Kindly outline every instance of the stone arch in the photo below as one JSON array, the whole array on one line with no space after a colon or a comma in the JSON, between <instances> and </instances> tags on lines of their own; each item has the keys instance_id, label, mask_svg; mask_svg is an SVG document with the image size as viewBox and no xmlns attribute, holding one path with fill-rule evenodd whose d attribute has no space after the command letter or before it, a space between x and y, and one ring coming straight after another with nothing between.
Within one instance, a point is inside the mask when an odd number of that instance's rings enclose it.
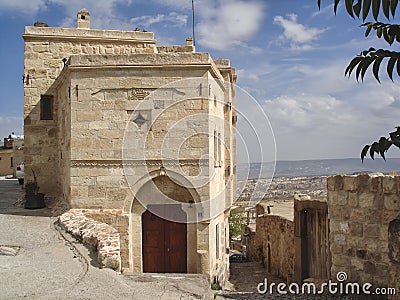
<instances>
[{"instance_id":1,"label":"stone arch","mask_svg":"<svg viewBox=\"0 0 400 300\"><path fill-rule=\"evenodd\" d=\"M160 172L157 168L157 170L152 171L147 174L143 176L132 185L129 186L134 196L134 199L128 200L125 204L124 210L127 211L132 212L134 202L135 202L135 195L137 195L142 187L151 180L152 180L160 176ZM196 203L200 203L201 199L199 194L188 179L182 175L174 171L168 170L167 174L176 184L180 185L191 188L187 188L192 197L192 200Z\"/></svg>"},{"instance_id":2,"label":"stone arch","mask_svg":"<svg viewBox=\"0 0 400 300\"><path fill-rule=\"evenodd\" d=\"M196 214L196 210L190 208L190 202L200 202L200 196L194 188L187 188L186 186L190 186L190 182L180 174L172 171L167 172L168 176L160 175L159 169L151 172L140 179L131 187L134 197L130 204L130 269L134 272L139 273L143 272L143 255L142 216L147 211L148 205L142 205L136 198L137 194L141 197L152 194L153 187L159 187L162 182L161 190L165 192L172 199L177 201L175 205L181 203L182 210L187 214L188 219L190 214ZM197 273L197 223L187 223L187 273ZM179 195L184 195L183 201L179 201ZM178 183L185 184L180 186Z\"/></svg>"}]
</instances>

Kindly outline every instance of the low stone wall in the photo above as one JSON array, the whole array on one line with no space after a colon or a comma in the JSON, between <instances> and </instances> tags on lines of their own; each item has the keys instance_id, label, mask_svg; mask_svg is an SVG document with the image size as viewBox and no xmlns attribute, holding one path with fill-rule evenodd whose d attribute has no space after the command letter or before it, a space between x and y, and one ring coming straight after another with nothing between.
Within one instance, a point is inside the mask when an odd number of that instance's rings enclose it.
<instances>
[{"instance_id":1,"label":"low stone wall","mask_svg":"<svg viewBox=\"0 0 400 300\"><path fill-rule=\"evenodd\" d=\"M375 287L398 287L399 283L395 276L390 276L390 273L395 273L399 270L395 255L389 255L389 245L393 245L397 242L389 240L400 234L395 232L395 226L391 226L391 235L389 236L390 224L399 217L400 209L400 176L381 176L368 174L356 176L336 176L328 178L327 186L328 190L328 210L330 222L330 238L332 258L331 276L335 279L337 272L347 272L349 282L370 283Z\"/></svg>"},{"instance_id":2,"label":"low stone wall","mask_svg":"<svg viewBox=\"0 0 400 300\"><path fill-rule=\"evenodd\" d=\"M246 243L247 252L251 260L262 260L267 272L290 281L292 280L294 272L294 222L278 215L266 214L264 206L259 204L257 208L256 230L254 235L249 229L248 233L249 233Z\"/></svg>"},{"instance_id":3,"label":"low stone wall","mask_svg":"<svg viewBox=\"0 0 400 300\"><path fill-rule=\"evenodd\" d=\"M81 213L88 218L96 221L101 223L105 223L109 225L113 228L117 230L119 234L120 250L121 261L122 265L122 269L129 269L129 214L124 212L120 209L71 209L70 212L77 213Z\"/></svg>"},{"instance_id":4,"label":"low stone wall","mask_svg":"<svg viewBox=\"0 0 400 300\"><path fill-rule=\"evenodd\" d=\"M97 249L98 255L98 262L101 268L110 268L117 271L121 271L120 240L120 236L117 230L109 225L87 218L82 212L76 212L70 211L59 216L59 222L62 228L75 237L80 239L83 243Z\"/></svg>"}]
</instances>

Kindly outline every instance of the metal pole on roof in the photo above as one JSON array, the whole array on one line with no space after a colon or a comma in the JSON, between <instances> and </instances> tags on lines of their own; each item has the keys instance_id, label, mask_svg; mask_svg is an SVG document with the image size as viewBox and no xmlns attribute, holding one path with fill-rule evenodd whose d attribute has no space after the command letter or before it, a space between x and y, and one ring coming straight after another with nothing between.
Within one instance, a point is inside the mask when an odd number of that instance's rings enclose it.
<instances>
[{"instance_id":1,"label":"metal pole on roof","mask_svg":"<svg viewBox=\"0 0 400 300\"><path fill-rule=\"evenodd\" d=\"M194 4L194 0L192 0L192 30L193 42L194 47L195 45L195 17Z\"/></svg>"}]
</instances>

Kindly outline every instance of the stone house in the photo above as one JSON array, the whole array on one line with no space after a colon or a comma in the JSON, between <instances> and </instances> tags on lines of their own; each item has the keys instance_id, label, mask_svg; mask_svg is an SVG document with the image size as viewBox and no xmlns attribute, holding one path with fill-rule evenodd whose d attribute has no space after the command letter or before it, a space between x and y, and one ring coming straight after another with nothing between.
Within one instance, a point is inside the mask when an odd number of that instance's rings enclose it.
<instances>
[{"instance_id":1,"label":"stone house","mask_svg":"<svg viewBox=\"0 0 400 300\"><path fill-rule=\"evenodd\" d=\"M12 175L13 173L13 150L8 148L0 148L0 176Z\"/></svg>"},{"instance_id":2,"label":"stone house","mask_svg":"<svg viewBox=\"0 0 400 300\"><path fill-rule=\"evenodd\" d=\"M11 175L16 176L16 167L23 162L23 146L24 142L22 137L13 135L12 137L11 134L8 138L4 138L4 143L2 147L0 147L0 176Z\"/></svg>"},{"instance_id":3,"label":"stone house","mask_svg":"<svg viewBox=\"0 0 400 300\"><path fill-rule=\"evenodd\" d=\"M235 87L236 75L228 60L213 60L208 53L197 53L190 38L184 46L157 46L153 33L136 31L90 30L90 13L84 9L78 12L78 28L52 28L40 23L32 27L26 27L23 36L25 42L24 77L25 183L33 180L32 169L36 175L38 184L49 204L65 204L72 210L84 212L90 218L107 223L117 229L120 234L122 269L136 272L170 272L207 274L211 280L222 283L227 279L229 267L227 251L228 239L228 214L236 186L235 111Z\"/></svg>"}]
</instances>

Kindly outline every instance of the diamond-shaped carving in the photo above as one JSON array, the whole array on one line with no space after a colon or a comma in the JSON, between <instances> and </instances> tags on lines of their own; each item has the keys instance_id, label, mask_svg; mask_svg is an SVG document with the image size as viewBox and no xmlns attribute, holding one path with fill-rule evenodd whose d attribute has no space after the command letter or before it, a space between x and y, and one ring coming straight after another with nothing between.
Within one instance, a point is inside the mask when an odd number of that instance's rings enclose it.
<instances>
[{"instance_id":1,"label":"diamond-shaped carving","mask_svg":"<svg viewBox=\"0 0 400 300\"><path fill-rule=\"evenodd\" d=\"M137 124L138 127L141 128L141 126L147 122L147 120L143 117L141 113L139 113L133 121L136 125Z\"/></svg>"}]
</instances>

